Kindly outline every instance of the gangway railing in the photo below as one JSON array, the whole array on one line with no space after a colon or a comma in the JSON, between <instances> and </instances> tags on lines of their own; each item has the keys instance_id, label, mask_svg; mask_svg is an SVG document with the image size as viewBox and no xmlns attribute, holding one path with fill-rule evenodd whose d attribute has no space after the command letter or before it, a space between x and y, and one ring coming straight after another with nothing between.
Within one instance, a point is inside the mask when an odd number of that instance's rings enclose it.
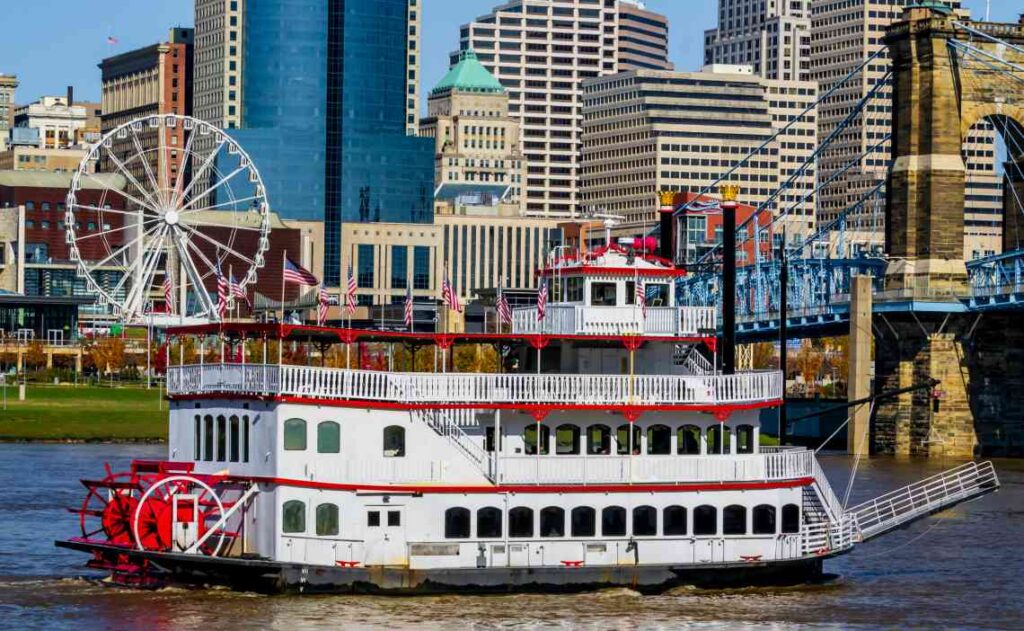
<instances>
[{"instance_id":1,"label":"gangway railing","mask_svg":"<svg viewBox=\"0 0 1024 631\"><path fill-rule=\"evenodd\" d=\"M976 463L969 462L888 493L848 509L845 514L855 521L860 531L862 541L869 539L959 503L997 490L1000 484L994 468L991 462Z\"/></svg>"}]
</instances>

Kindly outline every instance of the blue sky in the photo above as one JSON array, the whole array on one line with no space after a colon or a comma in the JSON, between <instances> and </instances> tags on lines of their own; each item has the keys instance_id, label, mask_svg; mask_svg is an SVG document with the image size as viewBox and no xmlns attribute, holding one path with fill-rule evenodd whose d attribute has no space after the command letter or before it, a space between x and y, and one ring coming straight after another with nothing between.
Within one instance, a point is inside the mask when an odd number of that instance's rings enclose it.
<instances>
[{"instance_id":1,"label":"blue sky","mask_svg":"<svg viewBox=\"0 0 1024 631\"><path fill-rule=\"evenodd\" d=\"M95 101L99 95L99 72L97 65L102 58L166 39L167 29L176 25L190 26L193 21L193 0L31 0L17 4L16 11L7 13L0 57L0 72L18 74L21 83L17 95L18 102L23 103L45 95L63 94L68 84L75 86L76 98ZM423 46L424 54L422 87L426 93L441 77L447 68L447 53L457 48L459 26L488 11L502 0L424 0ZM670 21L670 55L679 70L694 70L701 64L703 31L715 25L716 0L647 0L648 8L666 14ZM1019 0L992 0L992 20L1015 21L1022 8ZM978 18L984 14L986 0L969 0L965 3ZM119 39L119 44L113 46L106 43L109 34Z\"/></svg>"}]
</instances>

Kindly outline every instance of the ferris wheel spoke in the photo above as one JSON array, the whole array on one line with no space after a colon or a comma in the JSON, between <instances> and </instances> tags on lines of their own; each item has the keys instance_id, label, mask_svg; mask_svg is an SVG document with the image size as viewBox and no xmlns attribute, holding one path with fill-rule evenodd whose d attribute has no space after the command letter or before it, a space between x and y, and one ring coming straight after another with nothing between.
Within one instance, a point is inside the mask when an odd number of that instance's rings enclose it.
<instances>
[{"instance_id":1,"label":"ferris wheel spoke","mask_svg":"<svg viewBox=\"0 0 1024 631\"><path fill-rule=\"evenodd\" d=\"M159 216L154 213L150 213L140 212L140 210L127 210L108 208L104 208L90 205L80 204L75 204L73 209L90 210L99 213L104 213L109 212L113 214L118 214L133 217L138 217L140 214L148 220L152 220L159 219Z\"/></svg>"},{"instance_id":2,"label":"ferris wheel spoke","mask_svg":"<svg viewBox=\"0 0 1024 631\"><path fill-rule=\"evenodd\" d=\"M128 279L131 278L132 274L127 272L122 275L122 277L114 286L111 290L112 295L113 294L121 290L124 286ZM162 231L166 231L166 224L162 227ZM158 250L158 248L151 248L151 251Z\"/></svg>"},{"instance_id":3,"label":"ferris wheel spoke","mask_svg":"<svg viewBox=\"0 0 1024 631\"><path fill-rule=\"evenodd\" d=\"M189 246L194 247L187 238L186 231L175 229L172 236L180 263L193 287L194 292L202 306L203 312L212 317L216 310L215 306L203 284L204 278L199 272L194 260L188 251ZM205 259L205 255L198 251L199 256Z\"/></svg>"},{"instance_id":4,"label":"ferris wheel spoke","mask_svg":"<svg viewBox=\"0 0 1024 631\"><path fill-rule=\"evenodd\" d=\"M155 236L150 245L139 260L139 269L136 282L128 293L125 302L125 308L131 314L144 312L147 295L152 287L152 280L155 276L156 266L162 253L162 249L159 245L169 226L165 224ZM126 274L122 280L130 275Z\"/></svg>"},{"instance_id":5,"label":"ferris wheel spoke","mask_svg":"<svg viewBox=\"0 0 1024 631\"><path fill-rule=\"evenodd\" d=\"M175 184L175 188L171 198L172 205L176 206L180 203L183 184L188 163L191 161L192 152L191 151L193 140L196 134L196 130L194 128L193 131L188 133L188 138L185 145L182 156L182 162L179 169L179 176ZM181 126L184 130L184 125Z\"/></svg>"},{"instance_id":6,"label":"ferris wheel spoke","mask_svg":"<svg viewBox=\"0 0 1024 631\"><path fill-rule=\"evenodd\" d=\"M160 224L158 224L146 230L142 234L138 234L133 238L123 244L115 250L109 253L105 258L94 264L91 268L85 264L87 271L92 271L104 266L119 255L124 252L134 244L159 228Z\"/></svg>"},{"instance_id":7,"label":"ferris wheel spoke","mask_svg":"<svg viewBox=\"0 0 1024 631\"><path fill-rule=\"evenodd\" d=\"M156 212L160 205L153 197L152 193L142 186L121 160L117 157L113 151L109 151L107 155L121 173L121 175L139 191L148 202L142 205Z\"/></svg>"},{"instance_id":8,"label":"ferris wheel spoke","mask_svg":"<svg viewBox=\"0 0 1024 631\"><path fill-rule=\"evenodd\" d=\"M155 176L146 154L134 129L134 125L129 125L129 130L131 134L134 146L137 152L137 156L142 163L146 174L158 202L161 202L160 198L162 189ZM158 135L157 148L157 154L158 162L162 157L160 154L160 149L164 144L162 139ZM162 126L158 126L158 134L162 134Z\"/></svg>"},{"instance_id":9,"label":"ferris wheel spoke","mask_svg":"<svg viewBox=\"0 0 1024 631\"><path fill-rule=\"evenodd\" d=\"M185 224L179 224L192 233L202 238L225 252L242 260L251 265L255 265L255 262L247 256L241 254L228 246L222 244L193 227Z\"/></svg>"},{"instance_id":10,"label":"ferris wheel spoke","mask_svg":"<svg viewBox=\"0 0 1024 631\"><path fill-rule=\"evenodd\" d=\"M218 264L211 261L201 249L199 246L192 242L191 239L185 238L185 243L194 251L196 255L207 267L209 271L201 276L202 281L217 274L219 268Z\"/></svg>"},{"instance_id":11,"label":"ferris wheel spoke","mask_svg":"<svg viewBox=\"0 0 1024 631\"><path fill-rule=\"evenodd\" d=\"M264 199L260 196L254 195L238 199L234 199L208 206L191 208L180 212L181 215L186 215L211 210L216 210L223 207L248 201Z\"/></svg>"},{"instance_id":12,"label":"ferris wheel spoke","mask_svg":"<svg viewBox=\"0 0 1024 631\"><path fill-rule=\"evenodd\" d=\"M227 142L226 137L218 144L204 161L198 170L193 175L188 185L175 202L175 206L180 206L185 199L189 196L195 185L208 170L221 150Z\"/></svg>"},{"instance_id":13,"label":"ferris wheel spoke","mask_svg":"<svg viewBox=\"0 0 1024 631\"><path fill-rule=\"evenodd\" d=\"M262 228L237 224L233 224L221 223L189 217L189 218L180 220L179 223L193 228L200 227L206 227L245 230L256 232L263 232Z\"/></svg>"},{"instance_id":14,"label":"ferris wheel spoke","mask_svg":"<svg viewBox=\"0 0 1024 631\"><path fill-rule=\"evenodd\" d=\"M99 236L103 236L129 229L138 228L134 225L127 224L116 228L112 228L99 232L92 233L81 236L76 236L76 243ZM159 221L161 220L155 216L142 221L143 225Z\"/></svg>"},{"instance_id":15,"label":"ferris wheel spoke","mask_svg":"<svg viewBox=\"0 0 1024 631\"><path fill-rule=\"evenodd\" d=\"M143 201L123 190L115 188L106 183L102 178L98 178L91 174L84 174L91 180L99 184L108 191L121 196L133 202L140 207L149 210L154 213L157 213L156 209L152 206L151 202ZM104 210L116 210L114 209L101 209ZM128 211L116 211L119 212L130 212Z\"/></svg>"},{"instance_id":16,"label":"ferris wheel spoke","mask_svg":"<svg viewBox=\"0 0 1024 631\"><path fill-rule=\"evenodd\" d=\"M192 200L182 206L179 210L182 211L186 210L198 201L204 198L208 195L228 182L240 173L249 169L245 165L237 168L228 175L217 182L217 183L198 194L194 195Z\"/></svg>"}]
</instances>

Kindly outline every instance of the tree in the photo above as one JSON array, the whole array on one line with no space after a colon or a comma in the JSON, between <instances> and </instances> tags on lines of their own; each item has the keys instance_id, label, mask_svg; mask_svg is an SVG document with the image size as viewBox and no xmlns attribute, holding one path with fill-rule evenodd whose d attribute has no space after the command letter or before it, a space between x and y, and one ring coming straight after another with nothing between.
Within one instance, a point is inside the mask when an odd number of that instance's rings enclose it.
<instances>
[{"instance_id":1,"label":"tree","mask_svg":"<svg viewBox=\"0 0 1024 631\"><path fill-rule=\"evenodd\" d=\"M46 362L46 353L42 341L38 340L34 340L28 345L24 355L25 369L27 370L29 367L37 369L42 368Z\"/></svg>"},{"instance_id":2,"label":"tree","mask_svg":"<svg viewBox=\"0 0 1024 631\"><path fill-rule=\"evenodd\" d=\"M120 337L101 337L92 339L88 342L85 350L92 363L101 374L111 374L121 372L125 365L125 343Z\"/></svg>"}]
</instances>

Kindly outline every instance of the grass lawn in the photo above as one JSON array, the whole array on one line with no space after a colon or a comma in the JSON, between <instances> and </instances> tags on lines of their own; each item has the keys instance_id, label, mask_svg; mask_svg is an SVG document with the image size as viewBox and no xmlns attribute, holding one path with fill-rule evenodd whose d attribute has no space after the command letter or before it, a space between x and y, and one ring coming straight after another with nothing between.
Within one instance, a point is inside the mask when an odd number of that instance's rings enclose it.
<instances>
[{"instance_id":1,"label":"grass lawn","mask_svg":"<svg viewBox=\"0 0 1024 631\"><path fill-rule=\"evenodd\" d=\"M7 410L0 409L0 440L113 440L166 440L168 412L166 401L160 402L161 391L155 387L149 390L140 387L54 386L29 386L26 391L26 401L18 401L18 387L7 385Z\"/></svg>"}]
</instances>

